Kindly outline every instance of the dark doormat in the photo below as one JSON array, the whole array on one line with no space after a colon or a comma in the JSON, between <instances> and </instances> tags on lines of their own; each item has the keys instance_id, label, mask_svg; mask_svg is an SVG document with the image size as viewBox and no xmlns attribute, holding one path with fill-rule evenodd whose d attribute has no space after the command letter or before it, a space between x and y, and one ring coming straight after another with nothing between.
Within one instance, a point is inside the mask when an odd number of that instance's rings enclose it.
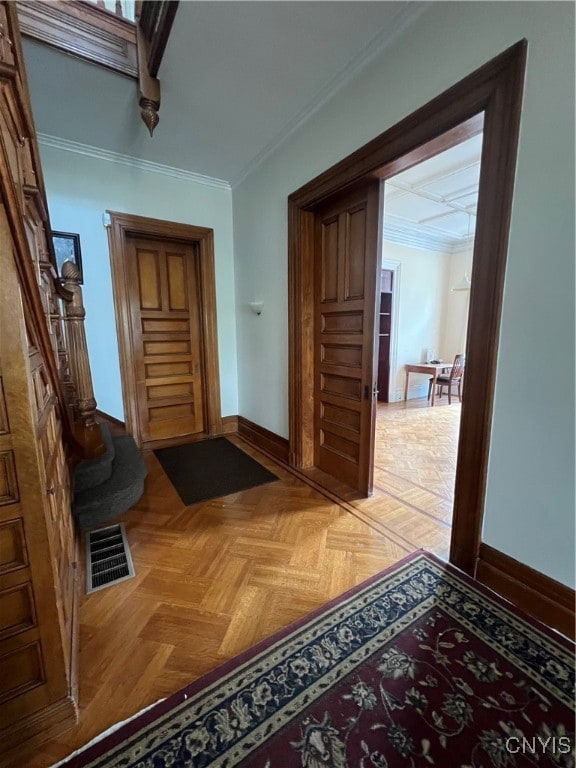
<instances>
[{"instance_id":1,"label":"dark doormat","mask_svg":"<svg viewBox=\"0 0 576 768\"><path fill-rule=\"evenodd\" d=\"M277 480L278 478L241 450L224 438L215 438L198 442L155 450L154 453L180 496L184 504L188 505L234 493Z\"/></svg>"}]
</instances>

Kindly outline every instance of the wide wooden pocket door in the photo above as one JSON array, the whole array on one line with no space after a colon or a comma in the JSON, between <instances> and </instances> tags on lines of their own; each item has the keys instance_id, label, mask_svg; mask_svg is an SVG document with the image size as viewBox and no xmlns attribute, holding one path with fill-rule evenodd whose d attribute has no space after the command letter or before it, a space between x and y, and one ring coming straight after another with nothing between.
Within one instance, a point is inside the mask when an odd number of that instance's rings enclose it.
<instances>
[{"instance_id":1,"label":"wide wooden pocket door","mask_svg":"<svg viewBox=\"0 0 576 768\"><path fill-rule=\"evenodd\" d=\"M372 483L371 434L374 428L374 355L371 341L374 316L377 248L379 182L372 181L353 191L333 197L315 211L314 256L315 331L314 400L315 405L314 436L314 462L316 466L364 493L370 493Z\"/></svg>"},{"instance_id":2,"label":"wide wooden pocket door","mask_svg":"<svg viewBox=\"0 0 576 768\"><path fill-rule=\"evenodd\" d=\"M198 433L204 430L202 395L201 341L196 247L183 245L174 242L137 238L128 238L128 265L131 317L133 332L137 406L143 442Z\"/></svg>"}]
</instances>

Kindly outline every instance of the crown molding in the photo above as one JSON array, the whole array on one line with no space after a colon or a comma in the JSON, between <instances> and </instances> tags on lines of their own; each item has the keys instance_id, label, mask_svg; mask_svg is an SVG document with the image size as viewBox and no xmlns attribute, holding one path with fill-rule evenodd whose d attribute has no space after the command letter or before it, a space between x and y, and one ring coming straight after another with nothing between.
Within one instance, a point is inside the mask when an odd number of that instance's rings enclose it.
<instances>
[{"instance_id":1,"label":"crown molding","mask_svg":"<svg viewBox=\"0 0 576 768\"><path fill-rule=\"evenodd\" d=\"M89 157L150 172L190 181L201 185L229 190L232 190L229 182L170 166L103 149L77 142L41 133L37 133L37 137L40 145Z\"/></svg>"},{"instance_id":2,"label":"crown molding","mask_svg":"<svg viewBox=\"0 0 576 768\"><path fill-rule=\"evenodd\" d=\"M333 96L353 79L373 59L387 46L391 44L412 23L425 11L430 3L418 1L399 6L394 18L338 73L320 89L312 99L295 117L288 121L272 141L268 144L251 160L231 183L232 188L237 187L261 164L271 155L301 126L316 112L328 102Z\"/></svg>"}]
</instances>

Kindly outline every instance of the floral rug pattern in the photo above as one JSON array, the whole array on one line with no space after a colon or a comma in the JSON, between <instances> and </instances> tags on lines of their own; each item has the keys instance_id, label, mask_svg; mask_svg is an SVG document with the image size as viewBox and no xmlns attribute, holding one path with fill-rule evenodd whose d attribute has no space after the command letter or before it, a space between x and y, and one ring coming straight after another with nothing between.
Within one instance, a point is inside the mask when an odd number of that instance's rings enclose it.
<instances>
[{"instance_id":1,"label":"floral rug pattern","mask_svg":"<svg viewBox=\"0 0 576 768\"><path fill-rule=\"evenodd\" d=\"M194 684L165 712L138 724L107 740L64 765L104 768L226 768L239 765L255 768L388 768L518 768L522 766L574 768L574 650L567 641L545 634L433 557L420 553L343 597L293 631L219 671Z\"/></svg>"}]
</instances>

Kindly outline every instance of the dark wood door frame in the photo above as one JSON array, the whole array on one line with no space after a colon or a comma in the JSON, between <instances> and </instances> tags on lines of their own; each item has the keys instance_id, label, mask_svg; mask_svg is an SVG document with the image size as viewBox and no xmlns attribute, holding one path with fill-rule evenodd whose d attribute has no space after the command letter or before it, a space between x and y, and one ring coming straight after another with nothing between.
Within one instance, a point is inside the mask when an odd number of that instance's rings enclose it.
<instances>
[{"instance_id":1,"label":"dark wood door frame","mask_svg":"<svg viewBox=\"0 0 576 768\"><path fill-rule=\"evenodd\" d=\"M128 281L126 269L127 253L127 240L129 236L156 237L166 240L175 240L196 246L198 255L202 367L203 373L203 392L205 436L221 434L223 430L221 412L216 311L216 301L213 229L114 212L110 212L111 224L108 230L118 341L119 345L123 400L127 430L137 439L141 432L136 397L136 385L133 366L132 332L127 289Z\"/></svg>"},{"instance_id":2,"label":"dark wood door frame","mask_svg":"<svg viewBox=\"0 0 576 768\"><path fill-rule=\"evenodd\" d=\"M467 374L464 381L461 433L467 437L459 441L450 561L470 574L475 574L483 517L503 288L507 253L527 48L527 41L521 40L424 106L289 196L288 203L289 320L289 406L290 410L289 459L292 466L302 468L313 467L314 381L313 308L314 207L327 197L366 177L388 178L483 130L483 140L469 316Z\"/></svg>"}]
</instances>

